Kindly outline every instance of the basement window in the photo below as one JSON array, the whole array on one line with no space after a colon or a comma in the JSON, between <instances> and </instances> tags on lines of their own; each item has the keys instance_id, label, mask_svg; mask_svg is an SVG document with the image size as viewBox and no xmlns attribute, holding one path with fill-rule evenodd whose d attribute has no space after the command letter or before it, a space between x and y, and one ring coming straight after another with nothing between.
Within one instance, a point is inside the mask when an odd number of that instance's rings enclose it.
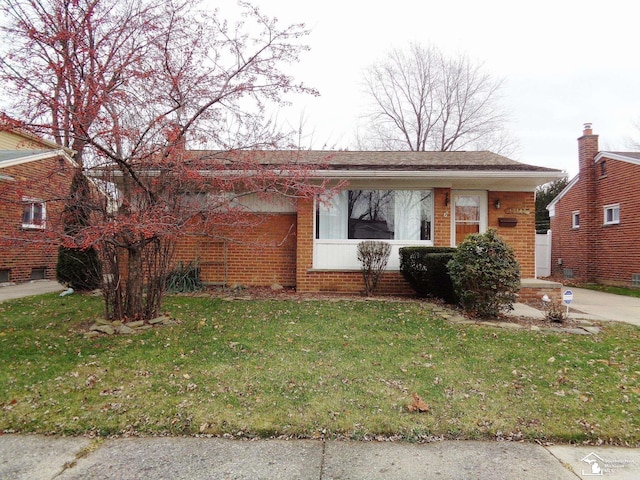
<instances>
[{"instance_id":1,"label":"basement window","mask_svg":"<svg viewBox=\"0 0 640 480\"><path fill-rule=\"evenodd\" d=\"M10 281L10 269L0 269L0 283L6 283Z\"/></svg>"},{"instance_id":2,"label":"basement window","mask_svg":"<svg viewBox=\"0 0 640 480\"><path fill-rule=\"evenodd\" d=\"M636 273L637 274L632 274L632 276L631 285L634 287L640 287L640 274Z\"/></svg>"},{"instance_id":3,"label":"basement window","mask_svg":"<svg viewBox=\"0 0 640 480\"><path fill-rule=\"evenodd\" d=\"M608 205L604 207L604 225L611 225L620 223L620 204L615 204L613 205Z\"/></svg>"},{"instance_id":4,"label":"basement window","mask_svg":"<svg viewBox=\"0 0 640 480\"><path fill-rule=\"evenodd\" d=\"M565 268L564 267L563 272L564 278L568 279L572 279L574 276L574 274L573 269Z\"/></svg>"},{"instance_id":5,"label":"basement window","mask_svg":"<svg viewBox=\"0 0 640 480\"><path fill-rule=\"evenodd\" d=\"M40 267L42 268L32 268L31 273L30 279L33 280L42 280L46 278L45 274L46 272L46 268L44 267Z\"/></svg>"}]
</instances>

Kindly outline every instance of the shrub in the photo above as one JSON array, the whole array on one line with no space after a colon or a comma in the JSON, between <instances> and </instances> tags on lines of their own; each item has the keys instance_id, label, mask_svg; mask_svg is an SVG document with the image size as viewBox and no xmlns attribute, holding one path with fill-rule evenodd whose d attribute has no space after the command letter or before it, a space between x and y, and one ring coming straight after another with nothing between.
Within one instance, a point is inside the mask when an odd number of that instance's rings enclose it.
<instances>
[{"instance_id":1,"label":"shrub","mask_svg":"<svg viewBox=\"0 0 640 480\"><path fill-rule=\"evenodd\" d=\"M200 268L198 262L194 261L184 265L183 262L179 262L177 266L173 270L168 273L166 283L166 290L173 293L182 293L193 292L201 290L203 287L200 276Z\"/></svg>"},{"instance_id":2,"label":"shrub","mask_svg":"<svg viewBox=\"0 0 640 480\"><path fill-rule=\"evenodd\" d=\"M369 296L373 295L377 287L378 281L380 276L386 267L390 255L391 247L388 243L379 241L365 241L358 244L357 255L358 260L361 264L361 271L363 275L365 290L365 294Z\"/></svg>"},{"instance_id":3,"label":"shrub","mask_svg":"<svg viewBox=\"0 0 640 480\"><path fill-rule=\"evenodd\" d=\"M543 302L543 304L545 319L550 322L563 323L567 319L567 315L566 308L561 302L551 301Z\"/></svg>"},{"instance_id":4,"label":"shrub","mask_svg":"<svg viewBox=\"0 0 640 480\"><path fill-rule=\"evenodd\" d=\"M102 286L102 265L97 252L93 247L86 249L72 248L61 246L58 251L58 258L56 268L56 277L59 282L79 291L86 291L93 290ZM90 224L91 208L87 199L90 195L91 190L88 180L81 169L77 169L72 180L70 188L70 195L62 214L65 235L75 236Z\"/></svg>"},{"instance_id":5,"label":"shrub","mask_svg":"<svg viewBox=\"0 0 640 480\"><path fill-rule=\"evenodd\" d=\"M443 300L449 303L457 303L454 289L447 268L447 264L452 258L457 249L453 247L402 247L400 251L400 269L403 275L419 296L425 297L432 296Z\"/></svg>"},{"instance_id":6,"label":"shrub","mask_svg":"<svg viewBox=\"0 0 640 480\"><path fill-rule=\"evenodd\" d=\"M58 281L72 288L77 291L88 291L96 289L101 286L102 267L97 252L92 247L86 250L72 249L61 246L58 252L58 258L56 268L56 277Z\"/></svg>"},{"instance_id":7,"label":"shrub","mask_svg":"<svg viewBox=\"0 0 640 480\"><path fill-rule=\"evenodd\" d=\"M520 285L520 269L513 250L498 236L495 229L489 229L486 233L469 235L458 247L453 259L448 263L448 267L455 291L463 308L469 313L482 317L494 317L506 310L512 310Z\"/></svg>"}]
</instances>

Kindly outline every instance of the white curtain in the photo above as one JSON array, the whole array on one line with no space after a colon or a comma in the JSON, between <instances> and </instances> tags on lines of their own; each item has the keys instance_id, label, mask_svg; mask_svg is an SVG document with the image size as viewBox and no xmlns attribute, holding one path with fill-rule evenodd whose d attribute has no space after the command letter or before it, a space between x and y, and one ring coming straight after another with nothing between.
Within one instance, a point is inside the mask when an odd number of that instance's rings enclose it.
<instances>
[{"instance_id":1,"label":"white curtain","mask_svg":"<svg viewBox=\"0 0 640 480\"><path fill-rule=\"evenodd\" d=\"M319 224L318 229L319 235L319 239L344 239L348 238L348 191L342 191L335 195L328 201L319 203L318 207L319 211Z\"/></svg>"},{"instance_id":2,"label":"white curtain","mask_svg":"<svg viewBox=\"0 0 640 480\"><path fill-rule=\"evenodd\" d=\"M394 227L395 231L394 240L420 240L421 214L421 198L424 192L420 191L401 191L395 191L395 204Z\"/></svg>"}]
</instances>

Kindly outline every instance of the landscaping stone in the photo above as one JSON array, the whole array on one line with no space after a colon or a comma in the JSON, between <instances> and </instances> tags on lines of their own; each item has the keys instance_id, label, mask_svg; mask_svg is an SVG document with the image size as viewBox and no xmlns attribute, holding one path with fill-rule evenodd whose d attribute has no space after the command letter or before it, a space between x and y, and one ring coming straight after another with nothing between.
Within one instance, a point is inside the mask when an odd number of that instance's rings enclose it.
<instances>
[{"instance_id":1,"label":"landscaping stone","mask_svg":"<svg viewBox=\"0 0 640 480\"><path fill-rule=\"evenodd\" d=\"M168 317L164 315L155 318L148 321L148 323L152 325L161 324L165 323L168 319Z\"/></svg>"},{"instance_id":2,"label":"landscaping stone","mask_svg":"<svg viewBox=\"0 0 640 480\"><path fill-rule=\"evenodd\" d=\"M144 321L140 320L138 321L136 321L128 323L127 326L131 328L138 328L144 325L145 323Z\"/></svg>"},{"instance_id":3,"label":"landscaping stone","mask_svg":"<svg viewBox=\"0 0 640 480\"><path fill-rule=\"evenodd\" d=\"M600 333L600 328L595 326L582 326L581 328L591 334L596 334Z\"/></svg>"},{"instance_id":4,"label":"landscaping stone","mask_svg":"<svg viewBox=\"0 0 640 480\"><path fill-rule=\"evenodd\" d=\"M90 327L90 331L96 331L104 333L108 335L112 335L115 333L115 329L112 326L108 325L103 325L97 324Z\"/></svg>"},{"instance_id":5,"label":"landscaping stone","mask_svg":"<svg viewBox=\"0 0 640 480\"><path fill-rule=\"evenodd\" d=\"M119 325L118 327L117 325L116 331L120 334L132 334L136 332L136 330L126 325Z\"/></svg>"},{"instance_id":6,"label":"landscaping stone","mask_svg":"<svg viewBox=\"0 0 640 480\"><path fill-rule=\"evenodd\" d=\"M498 322L498 324L497 324L500 328L511 329L520 329L524 328L522 325L514 323L508 322Z\"/></svg>"}]
</instances>

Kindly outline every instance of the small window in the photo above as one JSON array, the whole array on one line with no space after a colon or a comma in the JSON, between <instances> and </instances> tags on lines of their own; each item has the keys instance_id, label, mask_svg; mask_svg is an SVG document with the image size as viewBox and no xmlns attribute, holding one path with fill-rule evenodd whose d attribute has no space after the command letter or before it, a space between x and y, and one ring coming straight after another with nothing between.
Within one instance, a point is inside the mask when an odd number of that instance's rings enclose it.
<instances>
[{"instance_id":1,"label":"small window","mask_svg":"<svg viewBox=\"0 0 640 480\"><path fill-rule=\"evenodd\" d=\"M607 175L607 167L606 162L604 159L600 164L600 176L602 177L606 177Z\"/></svg>"},{"instance_id":2,"label":"small window","mask_svg":"<svg viewBox=\"0 0 640 480\"><path fill-rule=\"evenodd\" d=\"M33 280L42 280L46 278L46 268L42 267L43 268L32 268L31 273L30 279Z\"/></svg>"},{"instance_id":3,"label":"small window","mask_svg":"<svg viewBox=\"0 0 640 480\"><path fill-rule=\"evenodd\" d=\"M564 278L568 279L572 279L574 276L574 274L573 269L565 268L563 270L563 274Z\"/></svg>"},{"instance_id":4,"label":"small window","mask_svg":"<svg viewBox=\"0 0 640 480\"><path fill-rule=\"evenodd\" d=\"M0 269L0 283L6 283L10 281L10 269Z\"/></svg>"},{"instance_id":5,"label":"small window","mask_svg":"<svg viewBox=\"0 0 640 480\"><path fill-rule=\"evenodd\" d=\"M23 201L22 228L32 228L43 229L45 228L46 212L46 207L44 202L36 199L24 198Z\"/></svg>"},{"instance_id":6,"label":"small window","mask_svg":"<svg viewBox=\"0 0 640 480\"><path fill-rule=\"evenodd\" d=\"M580 224L580 213L579 211L576 211L572 212L572 228L576 229L579 228Z\"/></svg>"},{"instance_id":7,"label":"small window","mask_svg":"<svg viewBox=\"0 0 640 480\"><path fill-rule=\"evenodd\" d=\"M632 273L632 278L631 285L634 287L640 287L640 274L636 273L634 273L633 275Z\"/></svg>"},{"instance_id":8,"label":"small window","mask_svg":"<svg viewBox=\"0 0 640 480\"><path fill-rule=\"evenodd\" d=\"M604 225L620 224L620 207L618 203L614 205L609 205L604 207Z\"/></svg>"}]
</instances>

